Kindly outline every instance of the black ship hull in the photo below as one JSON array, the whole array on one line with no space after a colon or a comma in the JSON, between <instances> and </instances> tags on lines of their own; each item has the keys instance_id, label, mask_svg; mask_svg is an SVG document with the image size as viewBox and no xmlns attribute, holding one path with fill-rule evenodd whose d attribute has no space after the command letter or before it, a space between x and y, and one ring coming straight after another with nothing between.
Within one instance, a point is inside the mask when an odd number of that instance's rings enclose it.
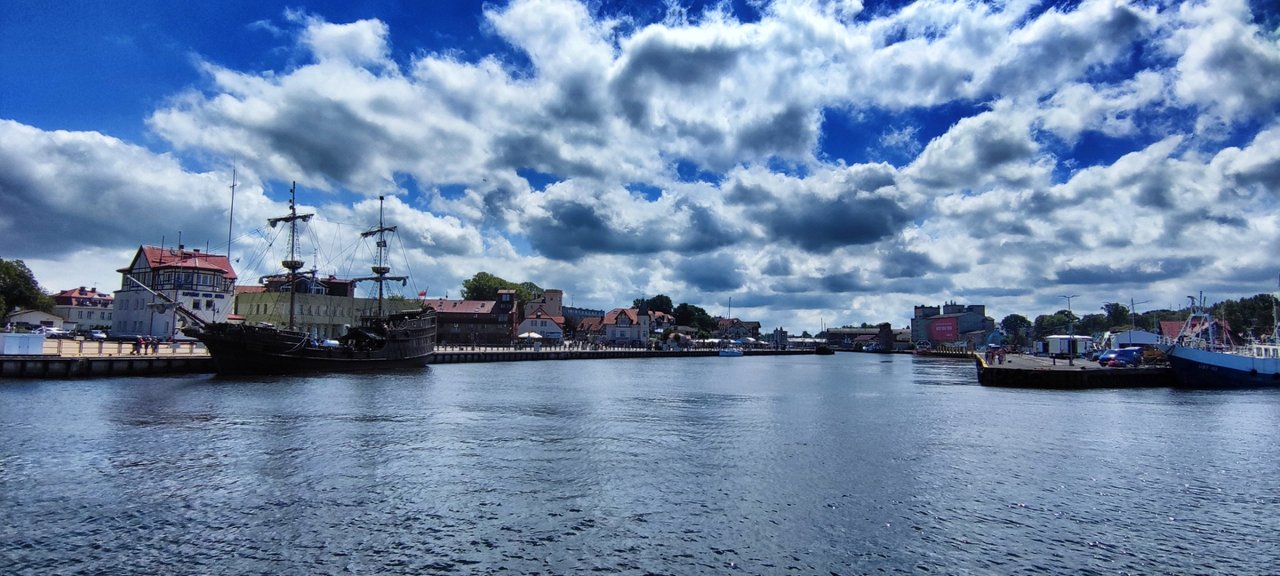
<instances>
[{"instance_id":1,"label":"black ship hull","mask_svg":"<svg viewBox=\"0 0 1280 576\"><path fill-rule=\"evenodd\" d=\"M353 330L335 346L312 341L306 333L265 326L219 323L183 330L186 334L201 341L209 351L219 375L280 374L335 372L376 371L423 367L429 363L434 350L435 332L435 316L433 312L397 316Z\"/></svg>"}]
</instances>

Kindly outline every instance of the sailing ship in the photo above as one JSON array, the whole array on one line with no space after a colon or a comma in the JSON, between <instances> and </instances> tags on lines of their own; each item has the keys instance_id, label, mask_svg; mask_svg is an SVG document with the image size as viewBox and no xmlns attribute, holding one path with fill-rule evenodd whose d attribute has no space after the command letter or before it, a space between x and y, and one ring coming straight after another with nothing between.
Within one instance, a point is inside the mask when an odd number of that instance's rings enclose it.
<instances>
[{"instance_id":1,"label":"sailing ship","mask_svg":"<svg viewBox=\"0 0 1280 576\"><path fill-rule=\"evenodd\" d=\"M183 329L183 333L202 342L208 349L218 374L284 374L314 372L383 370L426 366L433 354L436 335L436 312L430 307L388 313L384 308L384 282L393 281L406 282L406 277L389 275L391 270L384 260L387 248L385 234L396 232L396 226L385 226L381 196L378 227L360 234L364 239L377 235L375 263L372 267L373 276L353 279L354 282L371 281L378 284L376 313L360 317L357 325L348 328L346 334L336 341L320 340L295 326L295 302L298 280L307 276L308 272L300 272L305 263L296 256L297 222L309 220L314 214L297 214L295 187L291 187L290 210L289 215L267 220L272 227L284 222L289 225L289 257L281 263L286 271L289 295L288 326L282 328L268 324L216 323L195 322Z\"/></svg>"},{"instance_id":2,"label":"sailing ship","mask_svg":"<svg viewBox=\"0 0 1280 576\"><path fill-rule=\"evenodd\" d=\"M1280 323L1274 326L1269 343L1256 342L1240 345L1233 343L1229 334L1219 327L1203 303L1203 296L1199 303L1191 296L1191 311L1175 341L1169 343L1165 354L1179 386L1200 388L1226 388L1280 386Z\"/></svg>"}]
</instances>

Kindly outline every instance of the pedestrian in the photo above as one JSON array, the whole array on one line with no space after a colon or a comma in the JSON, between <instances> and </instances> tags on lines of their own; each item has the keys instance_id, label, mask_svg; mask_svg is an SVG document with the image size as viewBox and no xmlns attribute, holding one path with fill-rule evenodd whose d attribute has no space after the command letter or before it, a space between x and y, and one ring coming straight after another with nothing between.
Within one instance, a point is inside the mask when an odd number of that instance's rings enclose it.
<instances>
[{"instance_id":1,"label":"pedestrian","mask_svg":"<svg viewBox=\"0 0 1280 576\"><path fill-rule=\"evenodd\" d=\"M130 355L140 355L142 346L143 343L141 334L135 338Z\"/></svg>"},{"instance_id":2,"label":"pedestrian","mask_svg":"<svg viewBox=\"0 0 1280 576\"><path fill-rule=\"evenodd\" d=\"M151 351L152 354L158 355L159 347L159 339L155 336L150 337Z\"/></svg>"}]
</instances>

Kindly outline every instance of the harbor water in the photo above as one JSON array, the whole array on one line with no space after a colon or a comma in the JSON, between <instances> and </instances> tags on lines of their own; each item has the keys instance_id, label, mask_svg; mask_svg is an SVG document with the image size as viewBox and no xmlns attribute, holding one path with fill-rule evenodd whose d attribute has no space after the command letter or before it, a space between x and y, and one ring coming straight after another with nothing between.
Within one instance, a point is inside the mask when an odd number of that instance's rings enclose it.
<instances>
[{"instance_id":1,"label":"harbor water","mask_svg":"<svg viewBox=\"0 0 1280 576\"><path fill-rule=\"evenodd\" d=\"M1265 574L1280 567L1280 390L1205 392L1158 389L1063 391L988 388L977 385L972 362L840 352L834 356L647 359L440 365L396 374L230 379L202 376L0 382L0 571L6 574L851 574L886 572L962 574Z\"/></svg>"}]
</instances>

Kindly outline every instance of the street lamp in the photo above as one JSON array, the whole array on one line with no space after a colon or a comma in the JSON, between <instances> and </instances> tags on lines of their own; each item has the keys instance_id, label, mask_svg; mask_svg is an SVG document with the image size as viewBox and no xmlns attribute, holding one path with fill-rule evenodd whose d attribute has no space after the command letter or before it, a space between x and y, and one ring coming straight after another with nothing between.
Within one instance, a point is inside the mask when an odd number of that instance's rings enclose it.
<instances>
[{"instance_id":1,"label":"street lamp","mask_svg":"<svg viewBox=\"0 0 1280 576\"><path fill-rule=\"evenodd\" d=\"M1130 313L1131 311L1131 332L1136 330L1136 304L1143 304L1151 302L1150 300L1138 302L1135 303L1131 297Z\"/></svg>"},{"instance_id":2,"label":"street lamp","mask_svg":"<svg viewBox=\"0 0 1280 576\"><path fill-rule=\"evenodd\" d=\"M1074 339L1074 315L1071 310L1071 299L1080 296L1074 294L1072 295L1063 295L1058 297L1066 298L1069 324L1069 338L1068 349L1070 353L1068 359L1069 365L1073 365L1073 362L1077 349L1076 341Z\"/></svg>"}]
</instances>

